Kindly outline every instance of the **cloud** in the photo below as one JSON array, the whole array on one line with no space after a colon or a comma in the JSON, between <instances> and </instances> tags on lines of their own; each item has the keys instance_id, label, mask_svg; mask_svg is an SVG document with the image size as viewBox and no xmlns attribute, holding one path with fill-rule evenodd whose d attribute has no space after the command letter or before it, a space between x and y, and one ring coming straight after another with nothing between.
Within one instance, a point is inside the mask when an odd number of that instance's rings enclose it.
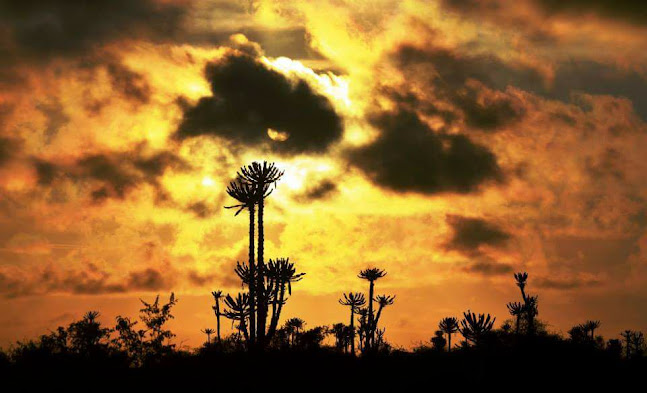
<instances>
[{"instance_id":1,"label":"cloud","mask_svg":"<svg viewBox=\"0 0 647 393\"><path fill-rule=\"evenodd\" d=\"M211 86L212 96L201 98L196 105L185 108L183 119L176 134L176 138L183 139L201 135L210 135L224 138L244 146L265 145L280 153L317 153L322 152L342 136L342 121L327 98L317 93L303 80L291 80L277 71L272 70L253 58L245 55L228 55L222 60L208 64L205 73ZM268 128L289 134L286 141L275 141L268 136Z\"/></svg>"},{"instance_id":2,"label":"cloud","mask_svg":"<svg viewBox=\"0 0 647 393\"><path fill-rule=\"evenodd\" d=\"M187 277L188 281L192 284L199 287L204 287L218 281L218 276L214 274L201 274L198 272L193 270L188 272Z\"/></svg>"},{"instance_id":3,"label":"cloud","mask_svg":"<svg viewBox=\"0 0 647 393\"><path fill-rule=\"evenodd\" d=\"M316 200L324 199L329 197L337 192L338 190L337 184L331 179L324 179L314 184L309 184L307 188L303 192L296 196L297 201L306 202Z\"/></svg>"},{"instance_id":4,"label":"cloud","mask_svg":"<svg viewBox=\"0 0 647 393\"><path fill-rule=\"evenodd\" d=\"M501 229L497 225L480 218L466 217L455 215L447 215L446 219L454 231L452 237L446 245L446 249L455 250L467 253L478 253L481 246L503 247L510 238L510 234Z\"/></svg>"},{"instance_id":5,"label":"cloud","mask_svg":"<svg viewBox=\"0 0 647 393\"><path fill-rule=\"evenodd\" d=\"M287 27L258 27L241 25L240 27L211 30L202 32L191 32L186 35L187 41L197 44L220 44L241 49L245 52L251 54L263 54L272 57L286 57L297 60L321 60L326 59L322 54L312 47L311 38L307 30L303 26ZM248 38L247 44L254 43L257 48L255 49L249 46L240 46L240 43L231 41L231 36L240 34Z\"/></svg>"},{"instance_id":6,"label":"cloud","mask_svg":"<svg viewBox=\"0 0 647 393\"><path fill-rule=\"evenodd\" d=\"M44 114L47 118L46 129L43 131L47 142L50 142L58 133L59 129L67 124L70 120L66 113L62 104L59 99L53 99L41 102L36 105L36 108Z\"/></svg>"},{"instance_id":7,"label":"cloud","mask_svg":"<svg viewBox=\"0 0 647 393\"><path fill-rule=\"evenodd\" d=\"M558 63L555 69L554 79L549 88L538 86L524 86L527 90L546 97L568 102L572 101L574 93L585 92L589 94L621 96L630 99L635 110L643 120L647 120L647 103L643 98L647 92L647 77L633 69L627 69L616 65L587 60L573 60Z\"/></svg>"},{"instance_id":8,"label":"cloud","mask_svg":"<svg viewBox=\"0 0 647 393\"><path fill-rule=\"evenodd\" d=\"M49 293L97 294L110 293L120 293L126 291L126 287L121 284L108 282L109 276L106 272L100 271L95 265L91 264L83 271L69 271L64 273L58 272L50 267L39 273L34 276L26 276L23 274L15 274L11 275L5 272L0 272L0 294L8 298L28 296Z\"/></svg>"},{"instance_id":9,"label":"cloud","mask_svg":"<svg viewBox=\"0 0 647 393\"><path fill-rule=\"evenodd\" d=\"M486 147L473 142L465 135L434 133L415 113L405 110L399 110L395 112L384 112L371 115L370 122L382 132L375 141L369 144L349 151L347 156L351 164L363 171L368 177L378 185L399 192L413 192L425 194L444 193L469 193L477 191L481 185L487 182L498 182L503 180L503 173L497 162L496 156Z\"/></svg>"},{"instance_id":10,"label":"cloud","mask_svg":"<svg viewBox=\"0 0 647 393\"><path fill-rule=\"evenodd\" d=\"M216 213L215 209L208 203L204 201L200 201L189 204L186 208L186 210L193 213L197 217L202 219L207 218L211 216Z\"/></svg>"},{"instance_id":11,"label":"cloud","mask_svg":"<svg viewBox=\"0 0 647 393\"><path fill-rule=\"evenodd\" d=\"M116 91L121 92L124 97L136 103L140 103L144 104L149 102L151 94L151 88L144 75L141 74L130 69L117 61L106 63L106 69L111 80L113 86Z\"/></svg>"},{"instance_id":12,"label":"cloud","mask_svg":"<svg viewBox=\"0 0 647 393\"><path fill-rule=\"evenodd\" d=\"M168 168L172 168L181 171L186 171L190 167L182 158L168 151L162 151L147 155L138 148L132 151L123 153L117 152L111 152L87 155L79 158L70 164L61 164L38 159L34 159L39 185L48 186L59 179L80 182L90 182L93 190L90 194L95 201L111 198L123 199L127 193L143 184L151 185L157 192L158 198L165 199L167 194L158 180Z\"/></svg>"},{"instance_id":13,"label":"cloud","mask_svg":"<svg viewBox=\"0 0 647 393\"><path fill-rule=\"evenodd\" d=\"M408 82L402 89L407 89L411 86L415 86L418 92L423 85L427 98L416 97L418 102L423 101L423 112L429 115L441 115L448 125L461 117L468 127L484 131L492 131L520 120L526 114L518 99L504 91L509 85L529 84L533 86L542 85L543 77L537 71L529 67L508 65L493 55L461 54L457 49L441 48L429 42L424 48L404 43L388 55L396 68L405 75ZM405 94L412 96L411 92Z\"/></svg>"},{"instance_id":14,"label":"cloud","mask_svg":"<svg viewBox=\"0 0 647 393\"><path fill-rule=\"evenodd\" d=\"M566 13L574 15L580 15L587 12L593 12L602 17L618 19L634 23L644 24L647 20L647 4L641 1L629 0L571 0L567 1L559 0L536 0L537 3L542 6L544 10L550 13Z\"/></svg>"},{"instance_id":15,"label":"cloud","mask_svg":"<svg viewBox=\"0 0 647 393\"><path fill-rule=\"evenodd\" d=\"M533 280L533 284L540 288L559 290L571 290L575 289L584 288L597 287L603 284L602 280L595 279L571 278L565 279L544 277Z\"/></svg>"},{"instance_id":16,"label":"cloud","mask_svg":"<svg viewBox=\"0 0 647 393\"><path fill-rule=\"evenodd\" d=\"M513 272L513 268L510 264L500 263L493 261L484 260L472 263L463 269L464 271L485 276L490 276L507 275Z\"/></svg>"},{"instance_id":17,"label":"cloud","mask_svg":"<svg viewBox=\"0 0 647 393\"><path fill-rule=\"evenodd\" d=\"M130 272L127 287L130 290L136 290L153 291L165 289L169 289L171 287L173 280L169 277L167 277L157 270L150 268L148 268L140 271Z\"/></svg>"},{"instance_id":18,"label":"cloud","mask_svg":"<svg viewBox=\"0 0 647 393\"><path fill-rule=\"evenodd\" d=\"M5 137L0 137L0 166L6 163L14 156L17 143L13 140Z\"/></svg>"},{"instance_id":19,"label":"cloud","mask_svg":"<svg viewBox=\"0 0 647 393\"><path fill-rule=\"evenodd\" d=\"M84 54L100 46L120 39L163 40L173 36L180 28L182 18L186 10L181 4L168 1L144 0L139 1L119 0L96 0L88 2L37 0L16 1L4 0L0 2L0 20L7 38L0 41L0 53L4 51L20 56L43 59L54 57Z\"/></svg>"},{"instance_id":20,"label":"cloud","mask_svg":"<svg viewBox=\"0 0 647 393\"><path fill-rule=\"evenodd\" d=\"M129 271L125 277L119 277L104 270L92 263L87 263L83 270L57 270L51 266L38 273L0 271L0 295L9 298L58 293L64 293L84 295L94 295L133 292L166 290L171 289L176 282L172 274L164 274L158 270L151 268Z\"/></svg>"}]
</instances>

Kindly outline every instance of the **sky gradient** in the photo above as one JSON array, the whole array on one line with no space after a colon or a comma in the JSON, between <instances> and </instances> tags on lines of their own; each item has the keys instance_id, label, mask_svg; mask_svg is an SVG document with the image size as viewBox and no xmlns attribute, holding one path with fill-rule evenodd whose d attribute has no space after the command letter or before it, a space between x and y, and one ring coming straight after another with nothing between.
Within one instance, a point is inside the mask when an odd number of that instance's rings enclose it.
<instances>
[{"instance_id":1,"label":"sky gradient","mask_svg":"<svg viewBox=\"0 0 647 393\"><path fill-rule=\"evenodd\" d=\"M602 320L601 333L612 339L623 329L644 329L647 322L647 6L631 1L595 1L503 0L375 1L319 0L315 1L97 0L92 2L29 0L0 2L0 346L35 336L80 317L85 310L98 309L105 323L112 324L116 315L136 316L140 298L175 292L180 299L172 325L182 345L197 345L203 339L199 329L215 326L209 292L241 290L232 267L247 256L247 220L222 207L232 203L224 189L239 167L254 160L272 160L286 173L265 206L266 258L289 257L307 277L296 285L283 317L300 316L311 326L348 321L347 309L336 303L342 292L368 289L356 272L370 265L385 269L389 274L377 282L377 293L397 294L396 303L383 314L387 340L406 348L433 335L440 317L461 315L464 310L493 313L499 323L508 318L505 302L520 300L511 274L516 271L530 272L528 291L539 295L539 318L559 333L589 318Z\"/></svg>"}]
</instances>

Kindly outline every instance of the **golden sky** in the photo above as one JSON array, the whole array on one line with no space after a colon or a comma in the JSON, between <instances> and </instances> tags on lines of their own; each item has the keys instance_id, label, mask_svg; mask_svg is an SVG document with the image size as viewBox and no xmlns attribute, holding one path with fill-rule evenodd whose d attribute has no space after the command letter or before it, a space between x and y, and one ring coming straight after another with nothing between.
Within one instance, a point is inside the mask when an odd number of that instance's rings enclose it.
<instances>
[{"instance_id":1,"label":"golden sky","mask_svg":"<svg viewBox=\"0 0 647 393\"><path fill-rule=\"evenodd\" d=\"M224 189L239 167L254 160L273 160L286 174L268 200L266 212L266 257L289 257L305 275L285 309L285 317L300 316L311 326L347 321L347 310L336 301L342 292L367 289L356 273L369 265L389 271L377 284L377 293L397 294L396 303L384 313L387 340L405 347L431 337L441 316L459 316L468 309L508 319L505 303L519 298L511 273L524 269L530 273L529 291L539 295L539 317L561 332L586 319L601 319L603 335L614 336L622 329L644 329L647 322L647 51L647 6L621 1L498 0L305 0L289 1L129 0L81 2L31 0L0 3L0 345L31 337L68 322L90 309L100 309L104 323L112 324L116 315L136 316L139 298L175 292L180 299L173 326L182 345L196 345L203 340L199 329L215 325L209 292L241 290L232 267L247 256L247 219L222 208L231 202Z\"/></svg>"}]
</instances>

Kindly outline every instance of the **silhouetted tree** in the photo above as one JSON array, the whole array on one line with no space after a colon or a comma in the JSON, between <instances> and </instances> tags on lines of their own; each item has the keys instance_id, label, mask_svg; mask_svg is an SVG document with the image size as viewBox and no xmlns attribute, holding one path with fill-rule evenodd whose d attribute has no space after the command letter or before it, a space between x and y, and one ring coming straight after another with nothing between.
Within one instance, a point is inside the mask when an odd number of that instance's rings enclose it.
<instances>
[{"instance_id":1,"label":"silhouetted tree","mask_svg":"<svg viewBox=\"0 0 647 393\"><path fill-rule=\"evenodd\" d=\"M535 325L535 318L538 314L538 297L536 296L528 295L525 290L528 278L528 273L524 272L514 273L515 281L521 292L523 303L522 314L525 315L527 324L526 328L528 334L533 334L536 332ZM512 313L512 310L508 310Z\"/></svg>"},{"instance_id":2,"label":"silhouetted tree","mask_svg":"<svg viewBox=\"0 0 647 393\"><path fill-rule=\"evenodd\" d=\"M322 343L325 338L327 330L325 326L319 326L309 329L300 334L297 343L299 347L304 350L314 350L320 348Z\"/></svg>"},{"instance_id":3,"label":"silhouetted tree","mask_svg":"<svg viewBox=\"0 0 647 393\"><path fill-rule=\"evenodd\" d=\"M328 333L331 334L335 337L335 348L339 351L347 352L349 343L350 335L349 326L342 323L337 323L328 329Z\"/></svg>"},{"instance_id":4,"label":"silhouetted tree","mask_svg":"<svg viewBox=\"0 0 647 393\"><path fill-rule=\"evenodd\" d=\"M295 317L287 320L284 325L285 330L288 332L290 339L290 345L293 346L298 343L300 331L304 327L305 321L299 318Z\"/></svg>"},{"instance_id":5,"label":"silhouetted tree","mask_svg":"<svg viewBox=\"0 0 647 393\"><path fill-rule=\"evenodd\" d=\"M118 335L113 341L113 344L120 350L125 352L130 360L131 364L137 367L142 365L144 360L144 341L146 334L146 330L141 329L137 330L135 328L138 322L136 321L132 321L127 317L117 316L115 330Z\"/></svg>"},{"instance_id":6,"label":"silhouetted tree","mask_svg":"<svg viewBox=\"0 0 647 393\"><path fill-rule=\"evenodd\" d=\"M396 296L380 295L373 299L378 303L378 308L373 325L371 329L376 332L380 317L384 308L388 306L393 305Z\"/></svg>"},{"instance_id":7,"label":"silhouetted tree","mask_svg":"<svg viewBox=\"0 0 647 393\"><path fill-rule=\"evenodd\" d=\"M571 341L575 343L580 343L578 344L586 343L589 341L589 337L587 331L584 329L582 324L578 324L580 325L573 326L568 332Z\"/></svg>"},{"instance_id":8,"label":"silhouetted tree","mask_svg":"<svg viewBox=\"0 0 647 393\"><path fill-rule=\"evenodd\" d=\"M220 307L220 300L223 296L223 295L222 291L218 290L219 291L213 291L212 294L215 304L212 308L214 311L217 321L217 338L219 343L221 342L221 338L220 319L221 314Z\"/></svg>"},{"instance_id":9,"label":"silhouetted tree","mask_svg":"<svg viewBox=\"0 0 647 393\"><path fill-rule=\"evenodd\" d=\"M459 323L456 317L445 317L440 321L439 326L440 331L444 332L448 337L447 341L448 343L448 351L451 352L451 335L459 331Z\"/></svg>"},{"instance_id":10,"label":"silhouetted tree","mask_svg":"<svg viewBox=\"0 0 647 393\"><path fill-rule=\"evenodd\" d=\"M374 340L374 323L375 317L373 311L373 307L374 285L375 281L385 276L386 272L380 269L376 268L369 268L361 271L358 276L360 278L369 281L369 297L367 322L368 330L367 335L365 339L364 350L369 350L373 344Z\"/></svg>"},{"instance_id":11,"label":"silhouetted tree","mask_svg":"<svg viewBox=\"0 0 647 393\"><path fill-rule=\"evenodd\" d=\"M249 233L248 256L249 276L247 279L243 279L243 283L248 286L251 299L256 299L256 275L254 234L255 236L255 207L258 200L257 197L256 185L242 180L239 174L239 178L235 181L230 182L226 192L240 203L232 206L224 206L228 209L233 208L237 208L235 215L238 215L243 209L247 209L249 213ZM252 345L255 343L256 333L255 331L256 327L256 301L250 301L250 341Z\"/></svg>"},{"instance_id":12,"label":"silhouetted tree","mask_svg":"<svg viewBox=\"0 0 647 393\"><path fill-rule=\"evenodd\" d=\"M351 352L354 356L355 352L355 333L354 322L355 314L359 308L366 304L366 300L364 295L360 293L355 293L351 292L347 294L343 294L344 299L339 299L339 304L350 307L351 312L350 317L350 324L351 336L350 340Z\"/></svg>"},{"instance_id":13,"label":"silhouetted tree","mask_svg":"<svg viewBox=\"0 0 647 393\"><path fill-rule=\"evenodd\" d=\"M140 318L146 327L145 331L148 338L144 343L146 357L150 358L152 356L158 358L172 352L176 345L169 342L175 335L169 330L165 328L165 324L175 317L171 314L172 308L177 302L174 293L171 293L168 303L160 305L159 298L159 294L153 303L149 303L141 299L140 300L144 307L140 311Z\"/></svg>"},{"instance_id":14,"label":"silhouetted tree","mask_svg":"<svg viewBox=\"0 0 647 393\"><path fill-rule=\"evenodd\" d=\"M511 315L515 317L515 333L519 335L520 327L520 320L524 313L524 307L521 303L517 302L511 302L507 304L507 307Z\"/></svg>"},{"instance_id":15,"label":"silhouetted tree","mask_svg":"<svg viewBox=\"0 0 647 393\"><path fill-rule=\"evenodd\" d=\"M258 306L257 317L257 336L262 348L265 344L265 338L266 334L265 330L268 311L268 303L266 299L269 295L266 291L264 280L265 276L264 253L264 224L263 220L264 210L264 201L272 192L269 188L271 184L275 184L283 176L284 172L279 170L274 163L263 162L262 164L258 162L253 162L252 164L242 167L238 173L238 177L248 184L252 186L256 193L255 199L258 206L258 271L256 277L256 302Z\"/></svg>"},{"instance_id":16,"label":"silhouetted tree","mask_svg":"<svg viewBox=\"0 0 647 393\"><path fill-rule=\"evenodd\" d=\"M639 332L630 330L626 330L620 334L625 340L625 348L626 358L629 359L641 356L643 354L645 346L645 342L644 337L642 332Z\"/></svg>"},{"instance_id":17,"label":"silhouetted tree","mask_svg":"<svg viewBox=\"0 0 647 393\"><path fill-rule=\"evenodd\" d=\"M622 342L618 339L609 339L606 344L606 348L605 348L607 352L608 353L615 358L621 358L623 349L622 346Z\"/></svg>"},{"instance_id":18,"label":"silhouetted tree","mask_svg":"<svg viewBox=\"0 0 647 393\"><path fill-rule=\"evenodd\" d=\"M67 330L67 337L70 343L70 348L73 352L87 356L91 356L97 353L106 352L108 348L110 334L112 330L108 328L103 328L97 319L100 313L96 311L90 311L83 315L82 319L71 324Z\"/></svg>"},{"instance_id":19,"label":"silhouetted tree","mask_svg":"<svg viewBox=\"0 0 647 393\"><path fill-rule=\"evenodd\" d=\"M357 328L359 347L360 352L363 352L365 348L365 344L366 340L369 335L368 312L368 307L361 307L356 310L357 316L358 328Z\"/></svg>"},{"instance_id":20,"label":"silhouetted tree","mask_svg":"<svg viewBox=\"0 0 647 393\"><path fill-rule=\"evenodd\" d=\"M590 335L591 340L595 340L595 330L600 327L601 324L599 320L587 320L582 326L582 328L586 333L587 331Z\"/></svg>"},{"instance_id":21,"label":"silhouetted tree","mask_svg":"<svg viewBox=\"0 0 647 393\"><path fill-rule=\"evenodd\" d=\"M386 341L384 337L386 329L387 328L384 328L380 329L376 329L375 333L376 335L376 340L375 345L377 350L382 351L387 351L390 347Z\"/></svg>"},{"instance_id":22,"label":"silhouetted tree","mask_svg":"<svg viewBox=\"0 0 647 393\"><path fill-rule=\"evenodd\" d=\"M206 345L210 345L211 343L211 334L215 333L214 332L214 330L210 328L206 328L201 330L201 332L207 335L207 338Z\"/></svg>"},{"instance_id":23,"label":"silhouetted tree","mask_svg":"<svg viewBox=\"0 0 647 393\"><path fill-rule=\"evenodd\" d=\"M268 301L272 306L272 314L270 320L270 324L267 335L269 340L271 340L276 330L280 317L283 306L286 302L286 287L288 295L291 295L291 283L300 281L306 273L297 273L294 264L289 262L289 258L278 258L275 260L270 259L266 268Z\"/></svg>"},{"instance_id":24,"label":"silhouetted tree","mask_svg":"<svg viewBox=\"0 0 647 393\"><path fill-rule=\"evenodd\" d=\"M238 322L238 330L248 344L250 343L250 337L248 332L247 321L250 315L250 298L248 293L238 293L235 298L228 294L224 299L225 306L229 308L222 313L227 318L233 321L231 323Z\"/></svg>"},{"instance_id":25,"label":"silhouetted tree","mask_svg":"<svg viewBox=\"0 0 647 393\"><path fill-rule=\"evenodd\" d=\"M443 337L443 333L445 333L441 330L438 330L435 332L435 336L431 338L432 345L433 349L434 349L441 352L444 351L445 345L447 344L447 340Z\"/></svg>"},{"instance_id":26,"label":"silhouetted tree","mask_svg":"<svg viewBox=\"0 0 647 393\"><path fill-rule=\"evenodd\" d=\"M469 310L463 313L464 317L461 321L461 325L459 330L466 340L470 341L475 344L478 344L484 335L492 330L496 318L492 318L489 314L479 314L477 315Z\"/></svg>"}]
</instances>

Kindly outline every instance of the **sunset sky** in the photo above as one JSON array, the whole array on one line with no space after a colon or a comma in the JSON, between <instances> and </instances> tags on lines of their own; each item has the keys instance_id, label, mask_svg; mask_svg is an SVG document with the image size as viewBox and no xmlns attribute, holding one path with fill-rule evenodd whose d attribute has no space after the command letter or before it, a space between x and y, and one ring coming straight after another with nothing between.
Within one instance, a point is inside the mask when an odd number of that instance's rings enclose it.
<instances>
[{"instance_id":1,"label":"sunset sky","mask_svg":"<svg viewBox=\"0 0 647 393\"><path fill-rule=\"evenodd\" d=\"M115 315L136 316L142 299L175 292L179 299L172 325L178 344L197 346L203 339L200 329L215 326L210 292L217 289L232 293L242 290L232 267L247 258L247 218L223 207L234 203L224 190L240 166L256 160L272 160L286 173L265 205L266 258L289 257L305 275L284 310L285 317L300 316L309 327L348 321L348 309L336 303L342 292L368 289L356 272L371 265L385 269L389 274L377 282L377 293L398 295L382 318L388 341L407 348L432 336L440 317L461 315L466 309L496 315L497 325L509 318L505 303L521 300L512 276L515 271L530 272L528 292L539 295L539 318L559 333L587 319L601 319L600 333L614 339L622 329L647 329L647 5L629 0L423 0L276 0L254 1L186 0L96 0L92 1L0 0L0 346L35 337L96 308L103 322L113 326Z\"/></svg>"}]
</instances>

